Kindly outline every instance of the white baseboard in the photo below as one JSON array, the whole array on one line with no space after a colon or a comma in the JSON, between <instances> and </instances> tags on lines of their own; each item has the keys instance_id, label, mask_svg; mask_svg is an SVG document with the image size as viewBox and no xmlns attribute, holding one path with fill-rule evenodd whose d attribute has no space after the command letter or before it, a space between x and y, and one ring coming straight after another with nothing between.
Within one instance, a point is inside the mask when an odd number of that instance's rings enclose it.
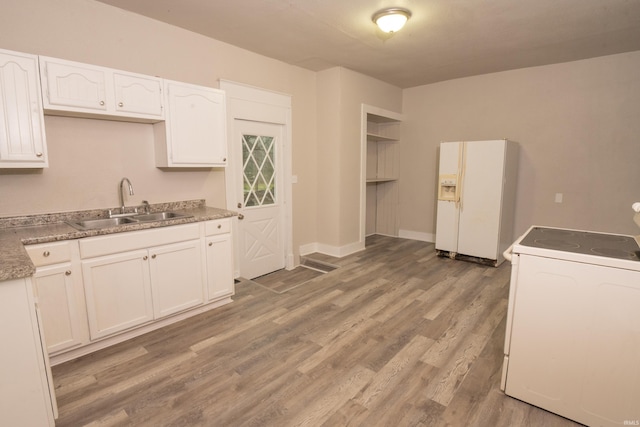
<instances>
[{"instance_id":1,"label":"white baseboard","mask_svg":"<svg viewBox=\"0 0 640 427\"><path fill-rule=\"evenodd\" d=\"M365 249L365 245L364 242L357 242L339 247L316 242L299 246L300 256L304 256L313 253L320 253L331 256L340 258ZM433 243L435 242L435 235L431 233L426 233L408 230L399 230L399 234L397 237Z\"/></svg>"},{"instance_id":2,"label":"white baseboard","mask_svg":"<svg viewBox=\"0 0 640 427\"><path fill-rule=\"evenodd\" d=\"M302 256L317 252L327 255L339 258L358 252L365 249L364 242L357 242L340 247L336 246L319 243L314 243L306 244L299 247L301 257Z\"/></svg>"},{"instance_id":3,"label":"white baseboard","mask_svg":"<svg viewBox=\"0 0 640 427\"><path fill-rule=\"evenodd\" d=\"M408 230L399 230L399 237L409 239L428 242L433 243L435 242L435 234L429 233L420 232Z\"/></svg>"}]
</instances>

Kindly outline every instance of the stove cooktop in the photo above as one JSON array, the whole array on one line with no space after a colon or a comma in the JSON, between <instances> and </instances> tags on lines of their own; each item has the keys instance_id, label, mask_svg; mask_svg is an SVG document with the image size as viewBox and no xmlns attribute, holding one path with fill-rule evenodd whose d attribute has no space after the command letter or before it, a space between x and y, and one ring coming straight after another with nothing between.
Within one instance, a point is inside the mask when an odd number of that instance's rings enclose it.
<instances>
[{"instance_id":1,"label":"stove cooktop","mask_svg":"<svg viewBox=\"0 0 640 427\"><path fill-rule=\"evenodd\" d=\"M533 227L520 242L520 245L540 248L591 255L629 260L640 261L640 247L634 238L630 236L583 231L538 227Z\"/></svg>"}]
</instances>

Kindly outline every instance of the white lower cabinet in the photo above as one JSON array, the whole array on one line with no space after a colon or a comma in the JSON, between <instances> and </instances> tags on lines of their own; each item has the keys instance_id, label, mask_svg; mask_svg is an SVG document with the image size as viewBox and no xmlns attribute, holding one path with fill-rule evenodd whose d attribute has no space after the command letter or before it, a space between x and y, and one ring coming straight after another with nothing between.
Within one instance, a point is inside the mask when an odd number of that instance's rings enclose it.
<instances>
[{"instance_id":1,"label":"white lower cabinet","mask_svg":"<svg viewBox=\"0 0 640 427\"><path fill-rule=\"evenodd\" d=\"M88 341L86 314L83 297L77 293L82 287L80 272L74 269L70 262L56 265L38 268L33 278L35 290L39 304L48 354L54 354L83 344Z\"/></svg>"},{"instance_id":2,"label":"white lower cabinet","mask_svg":"<svg viewBox=\"0 0 640 427\"><path fill-rule=\"evenodd\" d=\"M47 352L51 355L71 349L88 343L89 339L84 292L77 243L68 241L31 245L25 247L37 270L32 279L41 317Z\"/></svg>"},{"instance_id":3,"label":"white lower cabinet","mask_svg":"<svg viewBox=\"0 0 640 427\"><path fill-rule=\"evenodd\" d=\"M27 251L37 268L33 280L42 320L46 349L54 364L61 363L230 302L234 289L231 218L91 237L75 240L25 246Z\"/></svg>"},{"instance_id":4,"label":"white lower cabinet","mask_svg":"<svg viewBox=\"0 0 640 427\"><path fill-rule=\"evenodd\" d=\"M200 241L199 239L113 255L109 255L82 261L90 332L92 341L200 305L204 302L203 292L205 279L202 272Z\"/></svg>"},{"instance_id":5,"label":"white lower cabinet","mask_svg":"<svg viewBox=\"0 0 640 427\"><path fill-rule=\"evenodd\" d=\"M197 223L83 239L80 243L83 275L91 340L103 338L203 304L206 279L202 266L201 229Z\"/></svg>"},{"instance_id":6,"label":"white lower cabinet","mask_svg":"<svg viewBox=\"0 0 640 427\"><path fill-rule=\"evenodd\" d=\"M210 301L234 294L234 285L231 236L227 233L226 235L212 236L206 238L207 272L207 299Z\"/></svg>"},{"instance_id":7,"label":"white lower cabinet","mask_svg":"<svg viewBox=\"0 0 640 427\"><path fill-rule=\"evenodd\" d=\"M204 280L201 264L201 254L200 239L150 249L150 267L154 312L154 317L158 319L202 304L204 300Z\"/></svg>"},{"instance_id":8,"label":"white lower cabinet","mask_svg":"<svg viewBox=\"0 0 640 427\"><path fill-rule=\"evenodd\" d=\"M0 282L0 341L4 345L0 355L0 424L8 426L54 426L54 419L57 415L57 406L53 389L51 372L47 357L43 350L43 339L41 335L36 306L31 288L32 284L30 277Z\"/></svg>"},{"instance_id":9,"label":"white lower cabinet","mask_svg":"<svg viewBox=\"0 0 640 427\"><path fill-rule=\"evenodd\" d=\"M153 320L153 310L147 249L89 259L82 261L82 267L87 306L87 311L91 339L95 340L145 323Z\"/></svg>"}]
</instances>

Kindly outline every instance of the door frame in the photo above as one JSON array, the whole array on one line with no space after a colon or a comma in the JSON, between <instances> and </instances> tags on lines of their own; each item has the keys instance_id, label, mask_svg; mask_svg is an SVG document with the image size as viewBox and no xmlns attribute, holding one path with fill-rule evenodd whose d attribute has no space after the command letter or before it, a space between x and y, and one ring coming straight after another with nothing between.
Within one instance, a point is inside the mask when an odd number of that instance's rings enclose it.
<instances>
[{"instance_id":1,"label":"door frame","mask_svg":"<svg viewBox=\"0 0 640 427\"><path fill-rule=\"evenodd\" d=\"M267 90L236 82L220 79L220 88L226 92L228 162L226 168L225 175L226 209L236 211L238 202L243 202L237 198L237 187L241 184L236 182L237 171L242 168L242 159L235 158L234 153L235 135L233 131L235 121L239 120L269 123L283 126L283 137L276 148L282 152L282 163L283 190L281 195L283 222L282 237L284 243L285 267L288 271L294 268L293 240L292 231L292 153L291 142L291 96L289 95ZM234 278L240 277L238 233L237 217L232 223L234 240Z\"/></svg>"}]
</instances>

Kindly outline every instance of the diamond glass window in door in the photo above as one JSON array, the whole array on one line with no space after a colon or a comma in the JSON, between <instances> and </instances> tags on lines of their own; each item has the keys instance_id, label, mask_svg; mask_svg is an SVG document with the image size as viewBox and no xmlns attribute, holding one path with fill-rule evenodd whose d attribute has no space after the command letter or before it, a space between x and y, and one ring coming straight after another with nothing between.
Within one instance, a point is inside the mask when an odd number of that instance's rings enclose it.
<instances>
[{"instance_id":1,"label":"diamond glass window in door","mask_svg":"<svg viewBox=\"0 0 640 427\"><path fill-rule=\"evenodd\" d=\"M275 138L267 136L253 135L242 135L243 167L243 183L244 205L246 207L269 205L275 204L276 200L275 175Z\"/></svg>"}]
</instances>

